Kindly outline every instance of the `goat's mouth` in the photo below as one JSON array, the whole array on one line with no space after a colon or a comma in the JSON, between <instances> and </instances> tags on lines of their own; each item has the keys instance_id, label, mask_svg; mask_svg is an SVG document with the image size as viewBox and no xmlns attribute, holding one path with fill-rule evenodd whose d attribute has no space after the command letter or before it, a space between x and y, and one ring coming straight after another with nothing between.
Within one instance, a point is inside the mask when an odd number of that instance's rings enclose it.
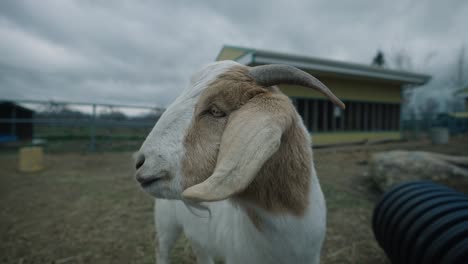
<instances>
[{"instance_id":1,"label":"goat's mouth","mask_svg":"<svg viewBox=\"0 0 468 264\"><path fill-rule=\"evenodd\" d=\"M149 187L158 181L162 180L160 179L162 178L155 178L153 179L149 179L139 182L141 187L143 188L147 188Z\"/></svg>"},{"instance_id":2,"label":"goat's mouth","mask_svg":"<svg viewBox=\"0 0 468 264\"><path fill-rule=\"evenodd\" d=\"M154 184L155 184L158 182L164 181L169 179L169 175L165 173L164 174L160 174L159 172L159 174L148 176L142 177L138 177L137 175L137 180L142 188L144 189L148 188Z\"/></svg>"}]
</instances>

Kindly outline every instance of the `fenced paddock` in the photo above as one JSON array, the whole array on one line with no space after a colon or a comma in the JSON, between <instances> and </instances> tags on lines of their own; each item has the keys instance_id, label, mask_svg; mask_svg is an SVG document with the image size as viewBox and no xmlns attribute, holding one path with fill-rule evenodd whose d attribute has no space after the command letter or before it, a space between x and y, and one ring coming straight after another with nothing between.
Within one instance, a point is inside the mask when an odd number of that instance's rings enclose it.
<instances>
[{"instance_id":1,"label":"fenced paddock","mask_svg":"<svg viewBox=\"0 0 468 264\"><path fill-rule=\"evenodd\" d=\"M0 263L154 263L153 199L142 192L133 179L134 170L131 155L138 148L157 120L163 109L145 106L116 105L60 102L14 101L17 105L35 110L32 118L20 118L14 115L0 118L0 124L10 126L10 131L13 136L16 128L12 124L32 124L32 139L21 140L4 144L0 146L0 230ZM412 149L433 150L450 154L468 155L468 150L464 148L468 143L468 136L452 137L450 145L432 146L429 142L417 140L411 142L376 145L352 146L314 150L315 162L328 207L328 225L326 241L322 254L322 263L388 263L382 251L374 240L370 225L373 206L379 195L367 173L367 161L372 152L390 149ZM20 173L17 169L17 149L22 146L30 144L33 139L45 149L45 170L34 173ZM173 263L194 263L194 258L186 239L181 238L172 253Z\"/></svg>"},{"instance_id":2,"label":"fenced paddock","mask_svg":"<svg viewBox=\"0 0 468 264\"><path fill-rule=\"evenodd\" d=\"M153 106L113 104L82 103L76 102L17 100L10 100L0 99L0 105L10 103L14 105L13 110L7 114L0 106L0 148L6 149L10 146L14 149L19 146L31 144L33 140L40 143L47 152L91 152L134 151L138 148L165 109ZM436 118L424 119L412 119L402 120L400 130L402 138L406 140L416 141L427 137L433 127L443 127L448 128L452 136L468 132L468 116L460 117L450 114L440 115ZM30 117L21 116L19 111L25 108L34 111ZM297 111L302 111L303 105L296 100ZM26 139L15 134L31 134L30 138ZM24 131L18 127L31 127L31 132ZM14 139L18 139L6 144L1 139ZM369 133L380 134L382 130L369 131ZM321 133L315 133L316 137Z\"/></svg>"},{"instance_id":3,"label":"fenced paddock","mask_svg":"<svg viewBox=\"0 0 468 264\"><path fill-rule=\"evenodd\" d=\"M17 156L15 152L0 152L0 235L0 263L154 263L154 235L152 210L154 201L139 189L133 178L133 163L131 159L131 152L101 152L89 153L71 152L46 153L46 168L43 172L24 174L16 170ZM326 197L328 212L328 225L326 241L322 254L322 263L328 264L343 263L388 263L383 253L377 245L372 235L370 222L373 206L379 195L375 189L367 172L367 160L373 152L392 149L426 150L458 155L468 155L468 136L452 138L449 145L434 146L425 141L364 146L352 146L314 150L314 156L319 178ZM181 239L172 253L173 263L195 263L187 240Z\"/></svg>"},{"instance_id":4,"label":"fenced paddock","mask_svg":"<svg viewBox=\"0 0 468 264\"><path fill-rule=\"evenodd\" d=\"M54 152L66 151L79 152L112 151L132 151L137 149L165 109L152 106L113 104L82 103L78 102L48 101L20 100L10 100L0 99L0 104L12 104L11 110L2 109L0 117L0 135L14 137L10 144L3 144L4 148L9 145L14 147L19 145L30 144L33 139L43 145L46 150ZM31 137L26 139L17 137L18 131L17 127L27 125L31 125ZM32 116L26 118L18 115L21 109L28 109L33 112Z\"/></svg>"},{"instance_id":5,"label":"fenced paddock","mask_svg":"<svg viewBox=\"0 0 468 264\"><path fill-rule=\"evenodd\" d=\"M429 117L417 119L418 118L412 118L401 121L401 132L404 138L408 140L417 140L428 136L433 128L446 128L452 136L463 134L468 132L468 112L462 112L458 113L440 114L435 117Z\"/></svg>"}]
</instances>

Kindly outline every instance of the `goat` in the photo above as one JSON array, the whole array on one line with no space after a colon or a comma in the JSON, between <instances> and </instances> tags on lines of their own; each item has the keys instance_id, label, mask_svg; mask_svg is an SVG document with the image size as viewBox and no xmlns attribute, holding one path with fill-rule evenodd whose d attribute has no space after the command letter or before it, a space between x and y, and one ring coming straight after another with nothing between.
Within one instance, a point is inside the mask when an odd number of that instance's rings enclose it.
<instances>
[{"instance_id":1,"label":"goat","mask_svg":"<svg viewBox=\"0 0 468 264\"><path fill-rule=\"evenodd\" d=\"M221 257L228 263L319 263L321 250L326 228L326 206L313 163L310 136L290 99L275 86L282 83L306 86L321 92L337 105L344 109L344 104L321 82L309 74L291 66L281 65L268 65L249 67L230 61L221 61L206 66L192 77L191 84L165 111L135 155L136 169L135 176L143 190L155 198L156 252L157 263L168 263L170 250L182 230L190 241L199 263L213 263L213 257Z\"/></svg>"}]
</instances>

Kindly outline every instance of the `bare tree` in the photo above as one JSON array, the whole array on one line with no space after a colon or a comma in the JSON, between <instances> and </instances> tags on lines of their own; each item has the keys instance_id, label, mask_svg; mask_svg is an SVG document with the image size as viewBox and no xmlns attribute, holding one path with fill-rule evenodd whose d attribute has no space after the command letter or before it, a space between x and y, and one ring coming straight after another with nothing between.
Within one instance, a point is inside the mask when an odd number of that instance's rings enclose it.
<instances>
[{"instance_id":1,"label":"bare tree","mask_svg":"<svg viewBox=\"0 0 468 264\"><path fill-rule=\"evenodd\" d=\"M410 56L406 50L407 49L399 49L396 53L391 56L391 61L392 61L395 68L401 70L412 70L413 66L412 58Z\"/></svg>"},{"instance_id":2,"label":"bare tree","mask_svg":"<svg viewBox=\"0 0 468 264\"><path fill-rule=\"evenodd\" d=\"M456 70L455 85L457 90L463 89L466 85L466 78L465 73L466 75L465 68L465 47L466 46L462 45L458 53L457 57L456 66Z\"/></svg>"},{"instance_id":3,"label":"bare tree","mask_svg":"<svg viewBox=\"0 0 468 264\"><path fill-rule=\"evenodd\" d=\"M419 112L422 120L429 122L430 121L434 119L437 113L438 109L439 103L435 98L431 97L432 98L428 98L424 103L419 106Z\"/></svg>"},{"instance_id":4,"label":"bare tree","mask_svg":"<svg viewBox=\"0 0 468 264\"><path fill-rule=\"evenodd\" d=\"M448 112L455 112L463 109L463 101L456 97L455 93L460 90L466 88L468 85L468 78L466 70L465 49L464 43L460 48L456 55L453 72L449 78L447 82L447 88L451 90L452 97L447 103L448 108Z\"/></svg>"},{"instance_id":5,"label":"bare tree","mask_svg":"<svg viewBox=\"0 0 468 264\"><path fill-rule=\"evenodd\" d=\"M435 51L431 51L425 55L422 59L416 61L411 57L409 53L405 48L401 48L396 50L395 52L390 55L390 65L394 68L399 70L418 71L423 71L426 66L430 64L432 60L437 54Z\"/></svg>"},{"instance_id":6,"label":"bare tree","mask_svg":"<svg viewBox=\"0 0 468 264\"><path fill-rule=\"evenodd\" d=\"M413 62L412 58L409 54L405 48L400 48L394 52L390 53L389 60L389 64L391 68L398 70L405 70L409 71L413 69ZM410 118L414 118L414 116L410 116L420 109L416 109L418 103L411 99L413 96L414 88L403 88L402 99L402 118L405 119ZM414 103L409 103L412 101Z\"/></svg>"}]
</instances>

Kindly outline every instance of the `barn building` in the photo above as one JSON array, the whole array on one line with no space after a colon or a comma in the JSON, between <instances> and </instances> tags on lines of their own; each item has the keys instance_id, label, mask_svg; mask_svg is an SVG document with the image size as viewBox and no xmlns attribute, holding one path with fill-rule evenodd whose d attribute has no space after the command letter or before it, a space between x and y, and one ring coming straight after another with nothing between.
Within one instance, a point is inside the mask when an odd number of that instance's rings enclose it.
<instances>
[{"instance_id":1,"label":"barn building","mask_svg":"<svg viewBox=\"0 0 468 264\"><path fill-rule=\"evenodd\" d=\"M32 120L34 111L9 101L0 101L0 141L28 140L32 139L33 135L33 127ZM27 120L27 122L23 122L23 120Z\"/></svg>"},{"instance_id":2,"label":"barn building","mask_svg":"<svg viewBox=\"0 0 468 264\"><path fill-rule=\"evenodd\" d=\"M430 79L429 75L400 71L390 70L373 66L315 58L254 49L231 46L224 46L215 60L234 60L244 65L253 66L269 64L286 64L294 66L310 73L322 81L345 103L347 108L343 111L335 106L319 93L308 88L291 85L281 85L280 89L291 98L309 131L313 134L314 144L324 144L372 140L400 139L400 117L402 102L402 94L403 88L413 87L425 84Z\"/></svg>"}]
</instances>

